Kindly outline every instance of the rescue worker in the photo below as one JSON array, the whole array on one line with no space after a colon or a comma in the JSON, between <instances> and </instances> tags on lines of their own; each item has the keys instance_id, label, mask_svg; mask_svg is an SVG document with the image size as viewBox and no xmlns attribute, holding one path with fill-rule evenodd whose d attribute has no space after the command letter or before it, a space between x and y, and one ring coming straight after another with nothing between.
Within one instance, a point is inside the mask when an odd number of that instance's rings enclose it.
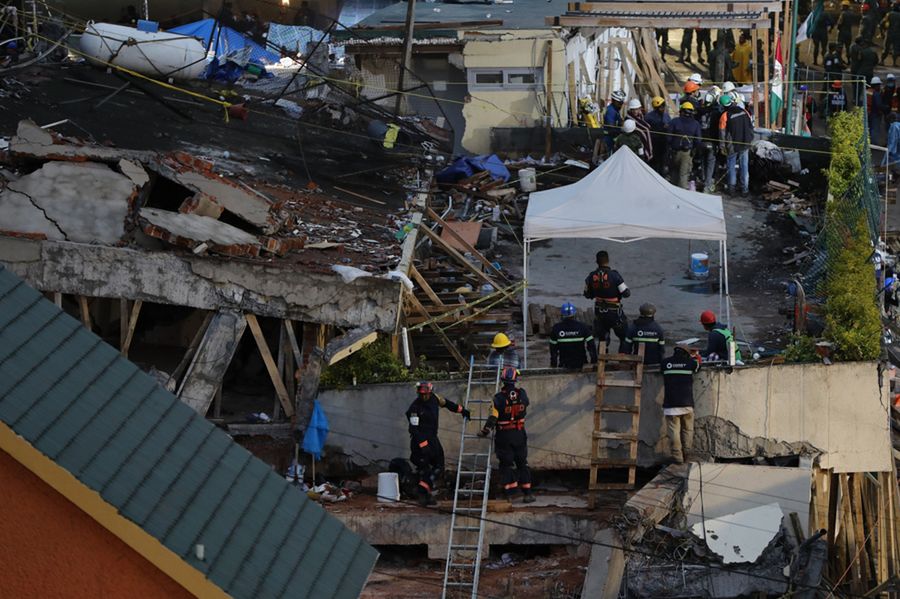
<instances>
[{"instance_id":1,"label":"rescue worker","mask_svg":"<svg viewBox=\"0 0 900 599\"><path fill-rule=\"evenodd\" d=\"M434 393L432 383L425 381L417 383L417 396L406 412L410 437L411 461L417 467L419 502L422 506L434 505L436 502L433 497L435 482L444 469L444 451L438 438L439 420L439 409L444 408L451 412L461 414L466 421L470 419L470 412L461 406Z\"/></svg>"},{"instance_id":2,"label":"rescue worker","mask_svg":"<svg viewBox=\"0 0 900 599\"><path fill-rule=\"evenodd\" d=\"M900 2L895 1L892 6L891 11L886 14L882 20L880 26L884 39L884 46L881 58L881 63L884 63L886 57L891 54L893 62L893 66L896 66L896 61L899 54L900 56Z\"/></svg>"},{"instance_id":3,"label":"rescue worker","mask_svg":"<svg viewBox=\"0 0 900 599\"><path fill-rule=\"evenodd\" d=\"M585 298L594 300L594 337L598 343L604 343L609 346L610 338L609 334L612 329L621 342L623 340L627 322L622 305L622 299L629 297L631 293L620 274L609 266L609 257L606 251L597 251L596 257L597 269L593 271L586 277L584 290L583 294Z\"/></svg>"},{"instance_id":4,"label":"rescue worker","mask_svg":"<svg viewBox=\"0 0 900 599\"><path fill-rule=\"evenodd\" d=\"M696 30L696 43L698 62L701 64L706 64L703 54L705 48L706 58L708 61L711 49L711 29L701 28Z\"/></svg>"},{"instance_id":5,"label":"rescue worker","mask_svg":"<svg viewBox=\"0 0 900 599\"><path fill-rule=\"evenodd\" d=\"M628 101L627 110L627 116L635 122L636 130L640 137L643 147L643 157L648 163L652 161L654 156L654 150L651 137L651 129L644 117L643 108L639 99L633 99Z\"/></svg>"},{"instance_id":6,"label":"rescue worker","mask_svg":"<svg viewBox=\"0 0 900 599\"><path fill-rule=\"evenodd\" d=\"M671 150L671 159L670 174L676 184L683 188L688 190L693 158L693 151L700 145L701 128L694 116L694 105L690 102L686 102L681 105L679 116L670 122L669 146Z\"/></svg>"},{"instance_id":7,"label":"rescue worker","mask_svg":"<svg viewBox=\"0 0 900 599\"><path fill-rule=\"evenodd\" d=\"M873 143L880 143L883 126L885 109L881 89L882 82L879 76L872 76L870 86L867 92L867 108L869 135Z\"/></svg>"},{"instance_id":8,"label":"rescue worker","mask_svg":"<svg viewBox=\"0 0 900 599\"><path fill-rule=\"evenodd\" d=\"M680 464L690 457L693 445L694 422L693 375L700 370L701 359L691 353L686 347L678 345L672 355L663 360L662 367L664 386L664 397L663 408L671 450L672 461Z\"/></svg>"},{"instance_id":9,"label":"rescue worker","mask_svg":"<svg viewBox=\"0 0 900 599\"><path fill-rule=\"evenodd\" d=\"M813 46L813 64L817 66L820 50L823 57L825 56L829 32L834 24L827 12L823 11L818 18L814 20L812 30L808 32L808 36L812 40Z\"/></svg>"},{"instance_id":10,"label":"rescue worker","mask_svg":"<svg viewBox=\"0 0 900 599\"><path fill-rule=\"evenodd\" d=\"M847 57L849 58L850 47L853 40L853 28L856 18L851 9L851 4L849 0L842 0L841 5L841 11L835 25L838 31L837 40L838 48L843 47L843 51L847 53Z\"/></svg>"},{"instance_id":11,"label":"rescue worker","mask_svg":"<svg viewBox=\"0 0 900 599\"><path fill-rule=\"evenodd\" d=\"M702 138L700 143L698 152L703 171L704 181L703 192L712 194L715 190L715 175L718 153L715 141L718 137L718 125L722 110L717 98L725 91L713 86L707 93L703 107L699 112L700 116L699 120ZM726 86L731 83L726 82Z\"/></svg>"},{"instance_id":12,"label":"rescue worker","mask_svg":"<svg viewBox=\"0 0 900 599\"><path fill-rule=\"evenodd\" d=\"M669 49L668 32L668 28L656 28L655 31L657 44L659 44L660 48L660 54L664 62Z\"/></svg>"},{"instance_id":13,"label":"rescue worker","mask_svg":"<svg viewBox=\"0 0 900 599\"><path fill-rule=\"evenodd\" d=\"M494 446L499 462L501 480L507 500L511 501L517 489L523 490L523 503L531 503L535 501L532 490L531 474L527 464L527 435L525 429L525 421L529 400L525 390L516 386L518 371L511 367L504 367L500 376L503 385L501 389L494 397L489 416L478 436L486 437L495 428Z\"/></svg>"},{"instance_id":14,"label":"rescue worker","mask_svg":"<svg viewBox=\"0 0 900 599\"><path fill-rule=\"evenodd\" d=\"M896 76L892 73L888 73L885 78L884 84L882 90L882 96L884 111L886 115L897 110L895 105L898 98L896 86Z\"/></svg>"},{"instance_id":15,"label":"rescue worker","mask_svg":"<svg viewBox=\"0 0 900 599\"><path fill-rule=\"evenodd\" d=\"M829 43L829 53L825 55L823 62L825 72L827 80L831 81L842 78L843 72L845 68L844 62L841 55L840 45L836 42Z\"/></svg>"},{"instance_id":16,"label":"rescue worker","mask_svg":"<svg viewBox=\"0 0 900 599\"><path fill-rule=\"evenodd\" d=\"M743 31L740 35L738 45L732 53L732 59L735 65L732 71L734 80L741 84L752 83L752 72L750 66L753 50L749 33Z\"/></svg>"},{"instance_id":17,"label":"rescue worker","mask_svg":"<svg viewBox=\"0 0 900 599\"><path fill-rule=\"evenodd\" d=\"M656 307L650 303L644 303L639 308L640 316L628 326L625 338L620 349L620 353L631 354L637 354L640 346L644 345L644 364L661 364L664 356L665 342L665 335L663 329L655 320Z\"/></svg>"},{"instance_id":18,"label":"rescue worker","mask_svg":"<svg viewBox=\"0 0 900 599\"><path fill-rule=\"evenodd\" d=\"M624 124L622 128L622 133L617 136L614 143L614 150L617 150L623 146L629 147L634 153L642 158L646 159L644 151L643 141L641 135L636 129L636 124L634 120L629 118L625 120Z\"/></svg>"},{"instance_id":19,"label":"rescue worker","mask_svg":"<svg viewBox=\"0 0 900 599\"><path fill-rule=\"evenodd\" d=\"M521 365L521 360L511 340L506 334L501 332L496 334L492 340L491 349L487 358L487 363L492 366L511 366L517 368Z\"/></svg>"},{"instance_id":20,"label":"rescue worker","mask_svg":"<svg viewBox=\"0 0 900 599\"><path fill-rule=\"evenodd\" d=\"M688 102L692 103L695 109L700 107L702 100L700 89L702 82L700 75L695 73L686 81L683 87L683 93L679 100L679 105Z\"/></svg>"},{"instance_id":21,"label":"rescue worker","mask_svg":"<svg viewBox=\"0 0 900 599\"><path fill-rule=\"evenodd\" d=\"M715 83L723 82L732 77L732 71L735 65L728 50L723 45L718 38L713 45L713 50L709 55L709 77Z\"/></svg>"},{"instance_id":22,"label":"rescue worker","mask_svg":"<svg viewBox=\"0 0 900 599\"><path fill-rule=\"evenodd\" d=\"M732 331L725 325L718 322L714 312L707 310L700 315L700 321L705 330L708 332L707 350L701 352L701 356L706 359L715 360L729 360L729 345L735 342L735 359L740 362L742 358L740 351L737 348Z\"/></svg>"},{"instance_id":23,"label":"rescue worker","mask_svg":"<svg viewBox=\"0 0 900 599\"><path fill-rule=\"evenodd\" d=\"M865 42L872 43L874 39L878 26L880 20L877 12L870 10L869 4L863 4L861 7L862 18L861 16L859 35Z\"/></svg>"},{"instance_id":24,"label":"rescue worker","mask_svg":"<svg viewBox=\"0 0 900 599\"><path fill-rule=\"evenodd\" d=\"M729 194L734 193L736 189L737 179L736 170L739 166L741 173L741 193L746 196L749 192L749 154L750 144L753 139L753 126L751 117L746 110L734 104L733 96L724 93L720 98L720 103L724 110L719 121L719 128L720 152L727 157L726 161L728 181L727 185Z\"/></svg>"},{"instance_id":25,"label":"rescue worker","mask_svg":"<svg viewBox=\"0 0 900 599\"><path fill-rule=\"evenodd\" d=\"M622 106L626 98L625 92L621 90L614 90L611 95L611 99L604 112L603 118L604 134L604 138L608 152L612 152L614 147L614 140L621 130L623 119L621 113Z\"/></svg>"},{"instance_id":26,"label":"rescue worker","mask_svg":"<svg viewBox=\"0 0 900 599\"><path fill-rule=\"evenodd\" d=\"M691 48L693 41L693 29L688 28L682 30L682 39L680 49L680 56L677 62L679 63L692 62L691 57Z\"/></svg>"},{"instance_id":27,"label":"rescue worker","mask_svg":"<svg viewBox=\"0 0 900 599\"><path fill-rule=\"evenodd\" d=\"M658 174L664 174L667 150L668 146L668 130L671 119L667 113L665 99L659 96L652 98L651 105L652 109L647 115L645 119L651 130L651 140L654 150L653 158L651 164Z\"/></svg>"},{"instance_id":28,"label":"rescue worker","mask_svg":"<svg viewBox=\"0 0 900 599\"><path fill-rule=\"evenodd\" d=\"M573 370L580 370L586 362L586 350L590 357L590 364L597 364L597 352L591 327L575 319L577 311L575 306L569 302L565 302L561 308L562 321L553 326L550 337L550 368L560 367Z\"/></svg>"},{"instance_id":29,"label":"rescue worker","mask_svg":"<svg viewBox=\"0 0 900 599\"><path fill-rule=\"evenodd\" d=\"M832 82L832 89L829 95L828 111L829 116L843 111L846 109L847 99L842 86L842 80L837 79Z\"/></svg>"}]
</instances>

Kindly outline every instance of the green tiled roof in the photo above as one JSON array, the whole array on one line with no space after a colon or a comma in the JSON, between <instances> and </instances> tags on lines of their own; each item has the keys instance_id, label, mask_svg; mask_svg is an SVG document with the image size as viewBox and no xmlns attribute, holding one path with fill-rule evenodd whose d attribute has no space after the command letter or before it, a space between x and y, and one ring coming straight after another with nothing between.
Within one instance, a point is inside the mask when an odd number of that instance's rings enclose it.
<instances>
[{"instance_id":1,"label":"green tiled roof","mask_svg":"<svg viewBox=\"0 0 900 599\"><path fill-rule=\"evenodd\" d=\"M135 523L233 597L355 598L359 595L376 560L377 552L263 463L161 387L151 378L9 271L0 267L0 420L117 509L121 515ZM194 557L197 543L205 547L204 561Z\"/></svg>"}]
</instances>

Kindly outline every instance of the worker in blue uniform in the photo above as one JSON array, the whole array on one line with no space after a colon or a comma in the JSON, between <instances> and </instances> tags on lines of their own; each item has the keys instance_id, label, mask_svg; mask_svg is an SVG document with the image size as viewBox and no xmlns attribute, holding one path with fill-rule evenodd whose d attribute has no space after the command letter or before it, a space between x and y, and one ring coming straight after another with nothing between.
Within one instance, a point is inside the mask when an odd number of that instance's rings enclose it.
<instances>
[{"instance_id":1,"label":"worker in blue uniform","mask_svg":"<svg viewBox=\"0 0 900 599\"><path fill-rule=\"evenodd\" d=\"M550 364L552 368L560 367L575 370L580 370L586 362L587 355L589 355L591 364L596 364L597 356L595 343L591 328L575 318L577 310L573 303L567 302L561 306L562 320L553 327L550 337Z\"/></svg>"},{"instance_id":2,"label":"worker in blue uniform","mask_svg":"<svg viewBox=\"0 0 900 599\"><path fill-rule=\"evenodd\" d=\"M622 131L622 126L624 122L622 111L623 104L626 98L625 92L621 90L612 91L610 103L606 106L603 116L604 138L606 146L608 152L612 153L615 143L615 139Z\"/></svg>"},{"instance_id":3,"label":"worker in blue uniform","mask_svg":"<svg viewBox=\"0 0 900 599\"><path fill-rule=\"evenodd\" d=\"M643 303L639 309L640 315L628 327L621 349L621 353L632 354L637 354L640 346L644 346L644 364L660 364L664 355L665 343L665 335L661 326L655 321L656 307L650 303Z\"/></svg>"}]
</instances>

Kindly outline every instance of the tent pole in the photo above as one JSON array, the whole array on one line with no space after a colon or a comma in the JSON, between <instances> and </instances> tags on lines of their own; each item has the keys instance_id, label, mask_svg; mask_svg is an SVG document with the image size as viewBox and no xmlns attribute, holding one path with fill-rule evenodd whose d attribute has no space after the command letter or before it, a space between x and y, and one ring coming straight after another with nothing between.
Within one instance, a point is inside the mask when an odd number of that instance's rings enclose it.
<instances>
[{"instance_id":1,"label":"tent pole","mask_svg":"<svg viewBox=\"0 0 900 599\"><path fill-rule=\"evenodd\" d=\"M723 240L723 254L725 294L726 324L730 329L732 325L730 309L730 300L728 276L727 249L727 240Z\"/></svg>"},{"instance_id":2,"label":"tent pole","mask_svg":"<svg viewBox=\"0 0 900 599\"><path fill-rule=\"evenodd\" d=\"M523 300L522 304L523 318L523 369L527 368L528 353L527 342L528 316L528 296L527 292L528 282L528 258L530 243L526 238L523 245Z\"/></svg>"}]
</instances>

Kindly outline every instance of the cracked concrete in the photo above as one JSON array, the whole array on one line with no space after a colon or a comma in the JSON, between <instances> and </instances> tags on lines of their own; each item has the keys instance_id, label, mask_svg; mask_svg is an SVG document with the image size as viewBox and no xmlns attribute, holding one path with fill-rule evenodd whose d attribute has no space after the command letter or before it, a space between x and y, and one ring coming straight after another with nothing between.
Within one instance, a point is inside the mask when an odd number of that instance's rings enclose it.
<instances>
[{"instance_id":1,"label":"cracked concrete","mask_svg":"<svg viewBox=\"0 0 900 599\"><path fill-rule=\"evenodd\" d=\"M18 125L16 135L11 138L9 146L10 153L14 158L25 159L80 161L93 160L112 163L116 163L124 157L139 161L153 159L155 153L120 149L94 145L77 145L63 141L54 137L51 133L43 129L30 120L21 120Z\"/></svg>"},{"instance_id":2,"label":"cracked concrete","mask_svg":"<svg viewBox=\"0 0 900 599\"><path fill-rule=\"evenodd\" d=\"M0 229L17 233L42 234L48 239L93 243L117 244L125 233L125 223L129 208L129 202L135 190L132 181L102 164L71 162L49 162L41 168L10 183L0 196Z\"/></svg>"}]
</instances>

